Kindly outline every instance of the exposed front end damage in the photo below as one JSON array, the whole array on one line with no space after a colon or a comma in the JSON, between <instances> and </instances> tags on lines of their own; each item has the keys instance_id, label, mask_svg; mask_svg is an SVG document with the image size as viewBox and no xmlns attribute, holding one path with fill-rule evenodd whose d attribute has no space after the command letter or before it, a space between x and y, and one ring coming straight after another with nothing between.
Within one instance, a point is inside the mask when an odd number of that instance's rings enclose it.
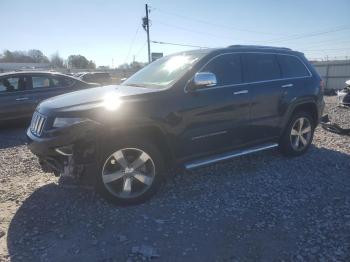
<instances>
[{"instance_id":1,"label":"exposed front end damage","mask_svg":"<svg viewBox=\"0 0 350 262\"><path fill-rule=\"evenodd\" d=\"M27 131L28 145L31 151L39 158L39 162L42 168L46 172L51 172L56 176L68 177L72 178L76 181L90 180L97 168L98 164L98 146L97 139L100 129L98 123L93 121L86 121L73 126L58 130L54 130L44 133L42 137L37 137L29 130Z\"/></svg>"},{"instance_id":2,"label":"exposed front end damage","mask_svg":"<svg viewBox=\"0 0 350 262\"><path fill-rule=\"evenodd\" d=\"M332 122L330 120L328 115L326 115L322 117L321 120L320 125L321 123L322 128L330 132L342 135L349 135L350 137L350 129L348 128L343 128L336 123Z\"/></svg>"},{"instance_id":3,"label":"exposed front end damage","mask_svg":"<svg viewBox=\"0 0 350 262\"><path fill-rule=\"evenodd\" d=\"M349 86L345 88L344 89L337 92L337 95L339 103L344 106L350 106L350 88Z\"/></svg>"}]
</instances>

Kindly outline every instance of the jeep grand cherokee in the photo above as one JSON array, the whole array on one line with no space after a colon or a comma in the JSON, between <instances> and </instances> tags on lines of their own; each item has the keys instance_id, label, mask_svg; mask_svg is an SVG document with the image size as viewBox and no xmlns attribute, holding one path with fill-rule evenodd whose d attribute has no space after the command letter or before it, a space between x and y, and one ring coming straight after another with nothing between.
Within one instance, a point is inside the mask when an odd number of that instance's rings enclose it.
<instances>
[{"instance_id":1,"label":"jeep grand cherokee","mask_svg":"<svg viewBox=\"0 0 350 262\"><path fill-rule=\"evenodd\" d=\"M43 167L57 174L66 174L78 177L92 177L98 191L105 197L119 204L132 204L144 201L154 194L161 183L169 167L179 165L191 169L239 156L279 146L282 153L289 156L299 156L307 151L312 141L314 131L324 108L322 80L306 59L302 53L285 48L257 46L231 46L226 48L191 51L167 56L150 64L129 78L120 86L113 85L74 92L49 99L41 103L37 108L27 132L30 150L38 156Z\"/></svg>"}]
</instances>

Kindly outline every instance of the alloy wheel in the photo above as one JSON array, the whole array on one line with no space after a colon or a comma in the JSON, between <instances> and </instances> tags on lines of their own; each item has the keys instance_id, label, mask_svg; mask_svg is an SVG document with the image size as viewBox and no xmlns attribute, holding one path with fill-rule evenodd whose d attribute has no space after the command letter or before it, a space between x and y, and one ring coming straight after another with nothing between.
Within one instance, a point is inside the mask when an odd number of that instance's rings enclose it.
<instances>
[{"instance_id":1,"label":"alloy wheel","mask_svg":"<svg viewBox=\"0 0 350 262\"><path fill-rule=\"evenodd\" d=\"M125 148L117 151L110 155L105 162L102 169L102 181L109 192L116 197L127 199L138 197L147 191L153 183L155 176L155 166L151 157L145 151L135 148Z\"/></svg>"},{"instance_id":2,"label":"alloy wheel","mask_svg":"<svg viewBox=\"0 0 350 262\"><path fill-rule=\"evenodd\" d=\"M292 147L295 151L301 151L306 148L309 144L311 140L312 134L312 127L310 121L305 117L299 117L294 123L291 130L290 139Z\"/></svg>"}]
</instances>

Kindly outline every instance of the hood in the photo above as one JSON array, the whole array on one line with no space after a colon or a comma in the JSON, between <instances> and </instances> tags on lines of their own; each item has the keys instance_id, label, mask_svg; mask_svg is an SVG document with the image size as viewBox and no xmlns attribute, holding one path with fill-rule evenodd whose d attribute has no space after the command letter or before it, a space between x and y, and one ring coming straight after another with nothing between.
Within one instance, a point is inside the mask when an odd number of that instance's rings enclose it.
<instances>
[{"instance_id":1,"label":"hood","mask_svg":"<svg viewBox=\"0 0 350 262\"><path fill-rule=\"evenodd\" d=\"M38 106L37 110L42 113L55 110L64 111L78 110L89 109L101 106L107 97L109 103L113 102L110 98L114 98L118 99L123 97L155 92L161 91L157 89L144 88L131 86L110 85L108 86L98 87L94 88L86 89L65 94L50 98L44 101Z\"/></svg>"}]
</instances>

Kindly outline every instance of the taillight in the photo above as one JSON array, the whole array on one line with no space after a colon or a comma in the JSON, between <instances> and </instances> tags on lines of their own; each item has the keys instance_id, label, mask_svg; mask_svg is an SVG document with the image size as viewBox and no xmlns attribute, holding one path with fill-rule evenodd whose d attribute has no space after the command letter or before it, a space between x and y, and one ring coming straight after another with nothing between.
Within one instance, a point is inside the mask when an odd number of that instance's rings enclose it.
<instances>
[{"instance_id":1,"label":"taillight","mask_svg":"<svg viewBox=\"0 0 350 262\"><path fill-rule=\"evenodd\" d=\"M321 79L320 82L320 89L322 93L324 93L325 87L325 81Z\"/></svg>"}]
</instances>

